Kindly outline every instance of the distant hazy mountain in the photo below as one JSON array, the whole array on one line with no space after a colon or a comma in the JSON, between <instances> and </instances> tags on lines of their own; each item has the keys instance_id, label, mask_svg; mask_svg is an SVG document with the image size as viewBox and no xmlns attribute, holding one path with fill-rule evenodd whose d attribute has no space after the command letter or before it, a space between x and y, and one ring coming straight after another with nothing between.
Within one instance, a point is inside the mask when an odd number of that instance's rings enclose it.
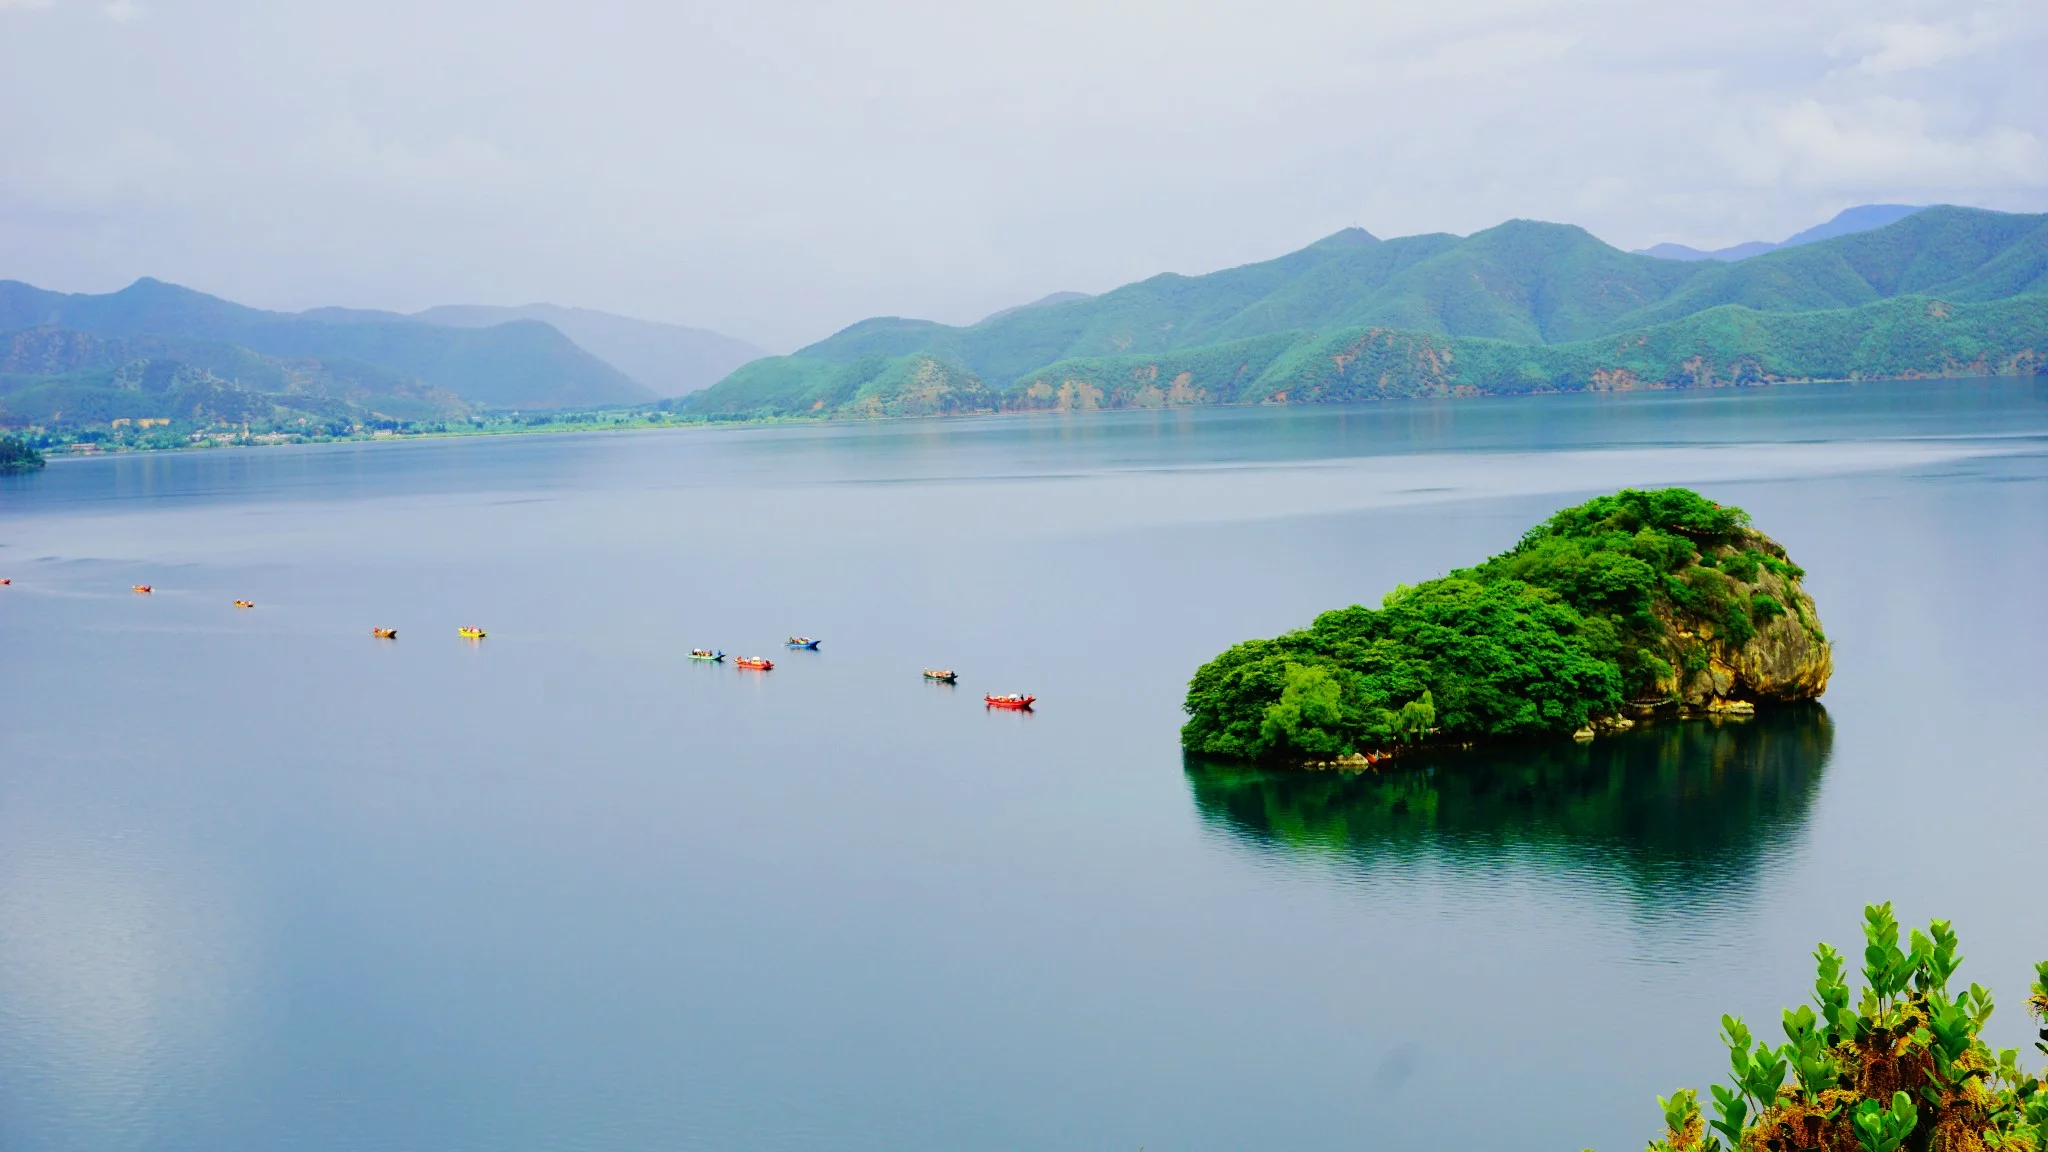
<instances>
[{"instance_id":1,"label":"distant hazy mountain","mask_svg":"<svg viewBox=\"0 0 2048 1152\"><path fill-rule=\"evenodd\" d=\"M479 328L516 319L537 320L553 325L571 340L661 396L677 396L707 387L747 362L768 355L767 351L744 341L703 329L637 319L594 310L540 303L514 307L453 305L431 308L415 314L416 319L430 323Z\"/></svg>"},{"instance_id":2,"label":"distant hazy mountain","mask_svg":"<svg viewBox=\"0 0 2048 1152\"><path fill-rule=\"evenodd\" d=\"M514 307L479 305L445 305L410 314L335 308L316 309L300 315L340 323L405 320L461 328L483 328L521 319L550 324L580 346L660 396L677 396L706 387L745 363L769 354L764 350L741 340L706 330L637 319L594 310L538 303Z\"/></svg>"},{"instance_id":3,"label":"distant hazy mountain","mask_svg":"<svg viewBox=\"0 0 2048 1152\"><path fill-rule=\"evenodd\" d=\"M908 415L1027 409L1324 401L1415 395L1689 386L1795 379L2042 372L2048 369L2048 217L1936 206L1882 227L1800 244L1735 262L1680 262L1621 252L1574 226L1515 220L1465 238L1440 234L1381 240L1354 228L1274 260L1194 277L1164 274L1093 297L1009 312L965 328L903 318L867 319L792 355L754 361L711 388L668 405L711 417Z\"/></svg>"},{"instance_id":4,"label":"distant hazy mountain","mask_svg":"<svg viewBox=\"0 0 2048 1152\"><path fill-rule=\"evenodd\" d=\"M1854 207L1844 210L1827 222L1802 231L1779 243L1753 241L1711 251L1701 250L1677 243L1661 243L1646 249L1635 250L1635 254L1685 261L1713 260L1733 262L1782 248L1792 247L1840 236L1884 227L1919 210L1917 206L1881 204Z\"/></svg>"},{"instance_id":5,"label":"distant hazy mountain","mask_svg":"<svg viewBox=\"0 0 2048 1152\"><path fill-rule=\"evenodd\" d=\"M357 316L342 321L255 309L146 277L118 292L101 295L55 293L14 281L0 281L0 335L37 327L116 337L146 337L230 345L270 357L363 364L475 402L502 407L551 407L633 402L652 398L651 392L545 323L523 319L483 329Z\"/></svg>"}]
</instances>

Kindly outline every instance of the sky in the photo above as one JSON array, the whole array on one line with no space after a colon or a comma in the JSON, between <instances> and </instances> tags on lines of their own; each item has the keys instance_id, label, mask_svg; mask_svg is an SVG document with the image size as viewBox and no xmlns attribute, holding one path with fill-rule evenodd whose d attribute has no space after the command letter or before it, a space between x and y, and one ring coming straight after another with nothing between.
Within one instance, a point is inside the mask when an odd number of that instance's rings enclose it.
<instances>
[{"instance_id":1,"label":"sky","mask_svg":"<svg viewBox=\"0 0 2048 1152\"><path fill-rule=\"evenodd\" d=\"M433 0L0 0L0 277L67 291L110 291L146 274L271 309L550 301L711 328L784 352L871 314L963 321L1058 290L1100 291L1165 271L1197 273L1280 255L1349 225L1381 235L1476 231L1517 216L1577 224L1626 249L1668 240L1708 247L1786 236L1860 202L1953 203L2048 212L2048 5L2038 0L1718 0L1704 5L1617 0L1416 0L780 2Z\"/></svg>"}]
</instances>

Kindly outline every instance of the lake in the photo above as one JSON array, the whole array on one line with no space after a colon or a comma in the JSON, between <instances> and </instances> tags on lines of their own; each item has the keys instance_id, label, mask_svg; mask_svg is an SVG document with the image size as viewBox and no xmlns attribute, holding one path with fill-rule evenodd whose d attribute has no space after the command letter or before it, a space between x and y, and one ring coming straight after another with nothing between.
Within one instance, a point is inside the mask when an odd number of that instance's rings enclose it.
<instances>
[{"instance_id":1,"label":"lake","mask_svg":"<svg viewBox=\"0 0 2048 1152\"><path fill-rule=\"evenodd\" d=\"M1720 1013L1744 1014L1762 1036L1810 992L1818 940L1856 952L1862 904L1891 898L1907 923L1954 919L1972 979L2002 995L1988 1040L2021 1044L2031 962L2044 958L2048 716L2048 383L1940 382L401 442L63 460L0 486L0 824L0 1148L54 1150L858 1149L1639 1148L1660 1126L1655 1095L1721 1077ZM1176 739L1186 678L1220 649L1499 552L1550 511L1606 489L1678 482L1744 507L1804 565L1839 667L1823 707L1445 758L1383 777L1256 772L1183 761ZM696 645L774 657L768 674L685 660ZM1034 714L986 711L983 691L1036 693ZM924 682L924 666L958 669L957 688ZM790 633L821 637L819 652L784 651Z\"/></svg>"}]
</instances>

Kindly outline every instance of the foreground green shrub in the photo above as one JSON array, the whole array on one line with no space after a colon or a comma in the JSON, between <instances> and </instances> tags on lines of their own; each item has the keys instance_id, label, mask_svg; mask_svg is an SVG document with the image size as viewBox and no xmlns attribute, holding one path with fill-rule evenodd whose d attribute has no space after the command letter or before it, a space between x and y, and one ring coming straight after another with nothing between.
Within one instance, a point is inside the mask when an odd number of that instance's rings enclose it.
<instances>
[{"instance_id":1,"label":"foreground green shrub","mask_svg":"<svg viewBox=\"0 0 2048 1152\"><path fill-rule=\"evenodd\" d=\"M1814 1004L1781 1014L1786 1042L1776 1047L1754 1039L1740 1018L1723 1017L1723 1037L1730 1049L1732 1086L1712 1086L1713 1119L1706 1118L1692 1089L1661 1099L1667 1134L1649 1145L1650 1152L1710 1152L1724 1148L1760 1152L1823 1150L1830 1152L2041 1152L2048 1137L2048 1081L2023 1069L2019 1049L1992 1050L1978 1038L1993 1009L1991 992L1974 983L1955 996L1947 988L1962 959L1949 922L1934 921L1925 934L1913 930L1904 949L1891 905L1865 908L1864 986L1852 1009L1843 956L1827 944L1818 945ZM2048 961L2039 965L2028 1008L2037 1019L2048 1024ZM2048 1054L2048 1026L2037 1048Z\"/></svg>"}]
</instances>

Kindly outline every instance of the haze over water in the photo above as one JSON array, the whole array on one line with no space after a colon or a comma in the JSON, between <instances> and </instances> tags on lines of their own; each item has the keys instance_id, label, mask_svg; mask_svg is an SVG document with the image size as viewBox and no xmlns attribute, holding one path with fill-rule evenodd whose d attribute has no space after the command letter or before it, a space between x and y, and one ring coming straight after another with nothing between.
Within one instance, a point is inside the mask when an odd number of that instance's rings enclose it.
<instances>
[{"instance_id":1,"label":"haze over water","mask_svg":"<svg viewBox=\"0 0 2048 1152\"><path fill-rule=\"evenodd\" d=\"M69 460L1 485L0 748L0 1146L14 1152L84 1149L878 1148L1636 1148L1657 1129L1656 1095L1720 1076L1719 1013L1743 1013L1762 1035L1810 992L1814 943L1853 944L1862 903L1893 898L1907 923L1954 919L1972 979L2003 994L1987 1040L2019 1044L2030 963L2048 956L2048 919L2039 915L2048 667L2048 389L2035 382L1952 381L1749 390L440 441ZM1614 487L1676 483L1743 507L1806 568L1839 668L1822 708L1447 759L1383 778L1259 773L1182 762L1176 737L1186 677L1220 649L1496 553L1554 509ZM776 659L766 675L686 661L696 645ZM985 712L983 691L1037 693L1035 715ZM922 682L923 666L957 668L958 689ZM784 652L792 632L822 637L819 653Z\"/></svg>"}]
</instances>

